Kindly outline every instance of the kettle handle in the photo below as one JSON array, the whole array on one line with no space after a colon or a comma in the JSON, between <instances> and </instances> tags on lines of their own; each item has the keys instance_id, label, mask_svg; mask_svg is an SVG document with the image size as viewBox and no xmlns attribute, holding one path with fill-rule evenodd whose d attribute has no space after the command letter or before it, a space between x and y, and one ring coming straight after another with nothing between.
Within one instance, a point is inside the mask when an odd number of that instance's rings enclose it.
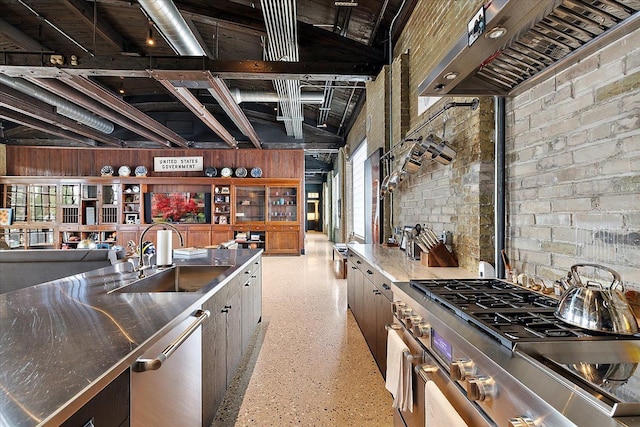
<instances>
[{"instance_id":1,"label":"kettle handle","mask_svg":"<svg viewBox=\"0 0 640 427\"><path fill-rule=\"evenodd\" d=\"M576 285L584 286L582 282L578 273L578 268L583 267L590 267L607 271L612 277L612 281L610 285L610 289L614 289L618 286L621 286L621 290L624 291L624 288L619 273L612 269L605 266L599 264L587 263L581 263L572 265L570 271L571 276L576 279Z\"/></svg>"}]
</instances>

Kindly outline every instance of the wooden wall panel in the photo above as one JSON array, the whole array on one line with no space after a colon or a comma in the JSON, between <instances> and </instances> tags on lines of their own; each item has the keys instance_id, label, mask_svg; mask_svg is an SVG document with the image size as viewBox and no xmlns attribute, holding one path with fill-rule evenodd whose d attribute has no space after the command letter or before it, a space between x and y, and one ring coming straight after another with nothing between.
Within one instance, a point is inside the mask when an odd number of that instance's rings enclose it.
<instances>
[{"instance_id":1,"label":"wooden wall panel","mask_svg":"<svg viewBox=\"0 0 640 427\"><path fill-rule=\"evenodd\" d=\"M260 150L256 149L236 150L143 149L126 149L110 148L100 149L41 147L26 147L6 145L7 169L6 176L100 176L100 169L105 165L111 165L116 172L120 166L127 165L133 170L140 165L145 166L149 172L149 176L175 177L204 177L203 172L171 172L153 173L154 157L203 156L204 167L212 166L217 168L219 173L223 167L244 167L249 170L254 167L261 167L264 178L304 178L304 150Z\"/></svg>"}]
</instances>

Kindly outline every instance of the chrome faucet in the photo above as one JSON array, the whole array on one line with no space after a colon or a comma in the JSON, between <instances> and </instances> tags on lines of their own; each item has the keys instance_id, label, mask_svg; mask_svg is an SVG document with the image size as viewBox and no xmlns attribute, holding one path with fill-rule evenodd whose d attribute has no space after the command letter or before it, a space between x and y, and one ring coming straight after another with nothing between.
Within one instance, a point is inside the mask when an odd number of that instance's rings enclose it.
<instances>
[{"instance_id":1,"label":"chrome faucet","mask_svg":"<svg viewBox=\"0 0 640 427\"><path fill-rule=\"evenodd\" d=\"M149 230L157 226L168 227L174 230L178 235L180 239L180 247L184 246L184 239L182 235L178 229L174 226L169 223L153 223L144 229L140 236L138 248L139 252L140 251L137 269L140 278L144 277L143 269L144 265L143 260L143 247L144 237Z\"/></svg>"}]
</instances>

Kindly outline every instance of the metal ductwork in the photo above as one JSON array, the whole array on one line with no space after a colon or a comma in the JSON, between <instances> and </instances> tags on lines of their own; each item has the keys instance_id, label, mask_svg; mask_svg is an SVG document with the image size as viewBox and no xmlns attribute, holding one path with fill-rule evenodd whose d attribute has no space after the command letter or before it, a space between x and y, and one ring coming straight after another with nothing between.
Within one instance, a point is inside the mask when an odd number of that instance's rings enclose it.
<instances>
[{"instance_id":1,"label":"metal ductwork","mask_svg":"<svg viewBox=\"0 0 640 427\"><path fill-rule=\"evenodd\" d=\"M282 99L277 92L261 91L244 91L236 88L230 90L235 102L239 104L245 102L286 102L286 99ZM300 102L304 104L323 104L324 100L324 93L319 91L315 92L300 92Z\"/></svg>"},{"instance_id":2,"label":"metal ductwork","mask_svg":"<svg viewBox=\"0 0 640 427\"><path fill-rule=\"evenodd\" d=\"M0 83L10 87L32 97L56 107L56 112L61 115L104 133L109 134L114 131L114 125L109 121L97 116L90 112L64 99L22 79L10 77L0 73Z\"/></svg>"},{"instance_id":3,"label":"metal ductwork","mask_svg":"<svg viewBox=\"0 0 640 427\"><path fill-rule=\"evenodd\" d=\"M493 0L484 10L485 24L483 33L469 35L466 31L450 51L419 86L420 96L473 96L484 95L513 96L531 87L549 76L574 64L606 45L629 34L640 27L640 2L620 0L545 0L533 1L511 0ZM501 37L491 38L497 34L497 30L504 32Z\"/></svg>"},{"instance_id":4,"label":"metal ductwork","mask_svg":"<svg viewBox=\"0 0 640 427\"><path fill-rule=\"evenodd\" d=\"M171 0L138 0L139 3L149 18L151 19L162 35L176 52L182 56L207 56L205 51L187 24L175 5Z\"/></svg>"}]
</instances>

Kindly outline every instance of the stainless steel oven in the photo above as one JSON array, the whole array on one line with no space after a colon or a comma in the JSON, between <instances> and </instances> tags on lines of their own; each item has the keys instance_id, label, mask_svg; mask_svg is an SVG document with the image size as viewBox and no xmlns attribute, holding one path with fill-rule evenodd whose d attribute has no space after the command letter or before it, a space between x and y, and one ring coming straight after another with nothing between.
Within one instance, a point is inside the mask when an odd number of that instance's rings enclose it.
<instances>
[{"instance_id":1,"label":"stainless steel oven","mask_svg":"<svg viewBox=\"0 0 640 427\"><path fill-rule=\"evenodd\" d=\"M601 391L590 392L584 381L577 380L566 371L581 366L579 358L584 355L575 350L573 358L557 356L570 345L573 350L586 344L591 349L613 347L640 349L640 337L621 337L593 335L564 323L553 316L558 301L554 298L497 279L467 279L463 280L413 280L409 283L393 283L395 323L408 347L422 358L422 362L416 365L414 379L414 413L397 411L396 426L425 426L425 406L430 400L425 394L425 382L430 381L431 391L435 387L468 426L531 427L560 427L581 425L616 426L640 426L639 392L627 397L625 402L610 392L608 402L603 402ZM623 390L631 389L640 378L633 370L637 358L622 360L609 352L605 361L610 369L616 368L610 378L629 382ZM597 372L599 358L591 357L590 372Z\"/></svg>"}]
</instances>

